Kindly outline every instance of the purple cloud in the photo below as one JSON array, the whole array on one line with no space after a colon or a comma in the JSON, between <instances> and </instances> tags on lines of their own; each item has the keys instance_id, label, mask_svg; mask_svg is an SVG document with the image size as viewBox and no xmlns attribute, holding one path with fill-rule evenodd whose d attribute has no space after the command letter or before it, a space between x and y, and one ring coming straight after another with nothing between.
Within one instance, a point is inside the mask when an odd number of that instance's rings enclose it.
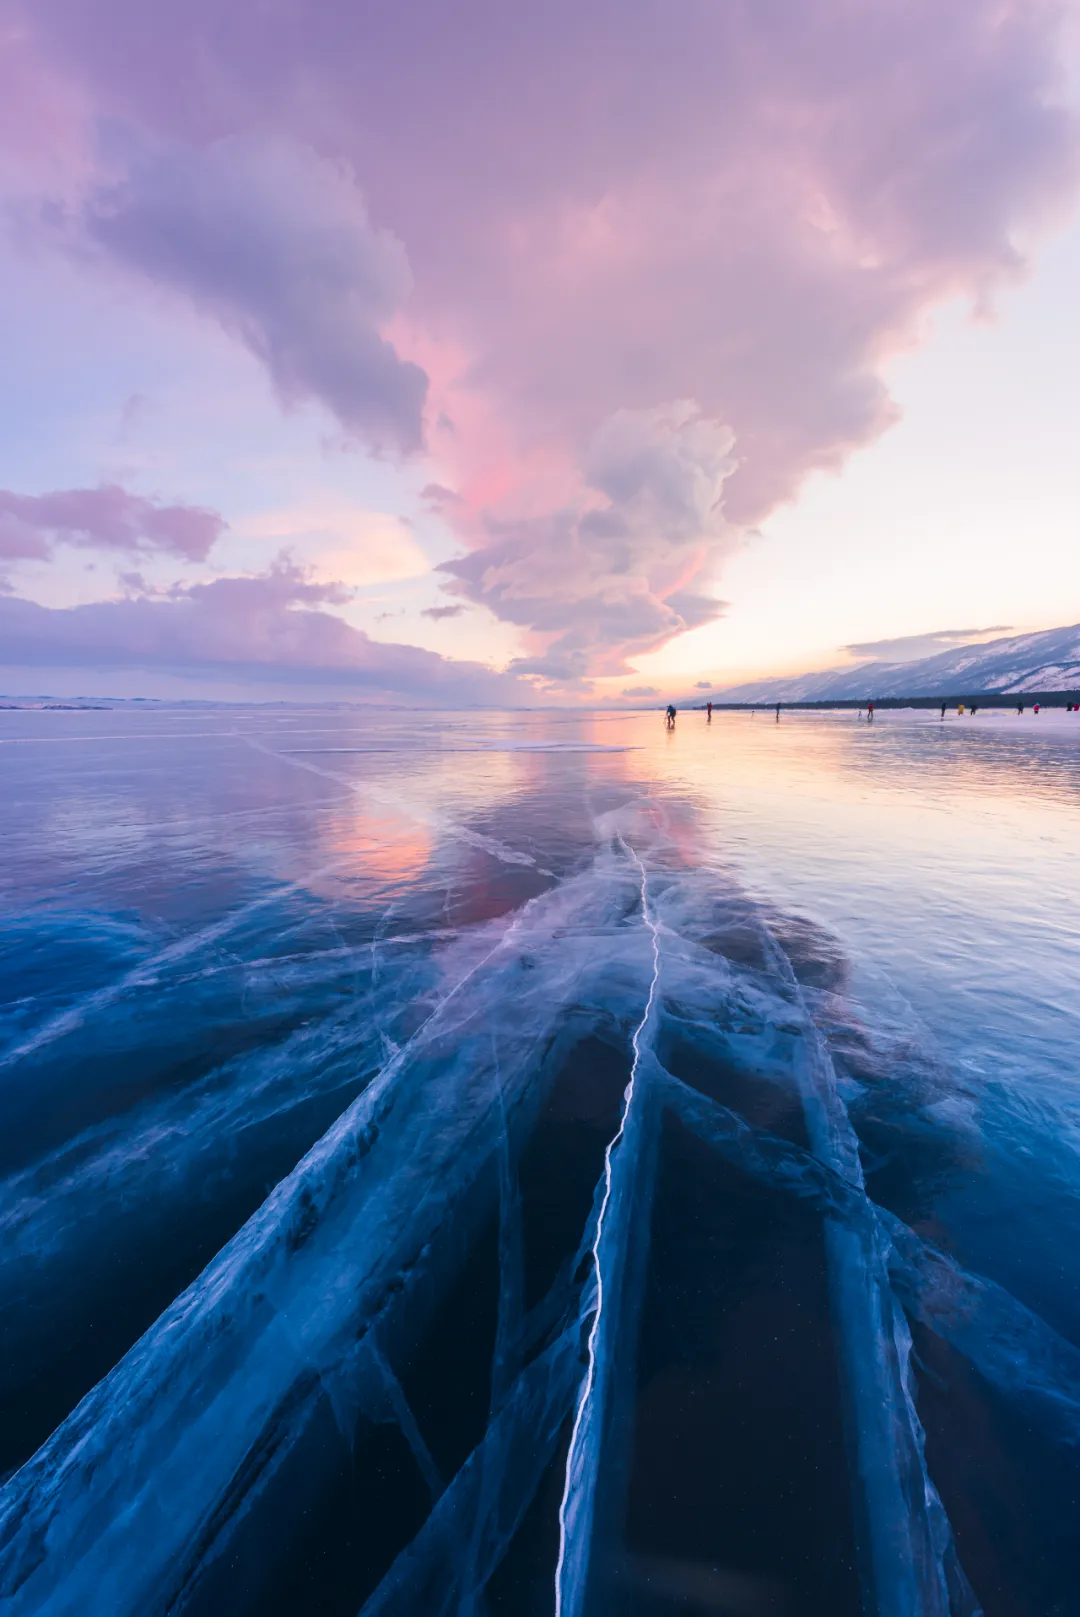
<instances>
[{"instance_id":1,"label":"purple cloud","mask_svg":"<svg viewBox=\"0 0 1080 1617\"><path fill-rule=\"evenodd\" d=\"M324 607L343 604L352 593L339 584L315 584L303 570L283 559L262 576L221 578L155 595L142 594L64 609L50 609L19 597L0 597L0 664L15 667L71 667L109 671L154 670L261 683L282 679L362 692L371 697L404 697L438 704L527 702L533 693L521 681L474 663L458 662L412 646L376 642Z\"/></svg>"},{"instance_id":2,"label":"purple cloud","mask_svg":"<svg viewBox=\"0 0 1080 1617\"><path fill-rule=\"evenodd\" d=\"M730 430L702 419L691 403L681 402L647 411L619 411L600 427L585 457L588 499L548 517L503 523L489 519L487 540L464 557L441 564L454 589L531 632L537 652L514 663L516 670L571 684L595 672L626 673L628 657L651 650L677 633L720 616L724 605L698 586L707 585L724 541L732 542L722 507L724 484L736 469Z\"/></svg>"},{"instance_id":3,"label":"purple cloud","mask_svg":"<svg viewBox=\"0 0 1080 1617\"><path fill-rule=\"evenodd\" d=\"M0 560L49 558L55 543L131 552L162 551L191 561L203 561L228 524L216 511L184 504L163 505L158 500L135 495L114 484L96 488L58 491L38 496L24 496L0 489Z\"/></svg>"},{"instance_id":4,"label":"purple cloud","mask_svg":"<svg viewBox=\"0 0 1080 1617\"><path fill-rule=\"evenodd\" d=\"M418 441L426 371L429 419L454 424L441 438L434 498L470 553L448 569L454 588L523 629L528 667L561 679L624 668L627 658L713 616L715 575L741 526L762 520L815 469L834 469L896 419L883 377L888 357L917 338L931 306L958 295L983 304L1024 269L1020 248L1075 194L1079 146L1064 70L1065 8L1055 0L735 0L709 5L652 0L551 0L544 6L324 0L316 8L251 0L37 0L23 7L22 29L51 71L66 74L102 117L122 121L159 153L96 193L88 218L97 239L148 278L193 296L261 356L285 398L320 397L354 430L406 448ZM738 463L722 478L726 521L668 494L657 468L605 467L601 445L613 422L643 422L671 400L692 401L698 433L733 434Z\"/></svg>"},{"instance_id":5,"label":"purple cloud","mask_svg":"<svg viewBox=\"0 0 1080 1617\"><path fill-rule=\"evenodd\" d=\"M460 604L440 606L421 610L421 616L437 621L453 618L461 615L466 609L464 605Z\"/></svg>"},{"instance_id":6,"label":"purple cloud","mask_svg":"<svg viewBox=\"0 0 1080 1617\"><path fill-rule=\"evenodd\" d=\"M712 682L706 680L695 682L694 688L698 690L712 690Z\"/></svg>"},{"instance_id":7,"label":"purple cloud","mask_svg":"<svg viewBox=\"0 0 1080 1617\"><path fill-rule=\"evenodd\" d=\"M454 490L436 482L429 482L421 491L421 498L435 508L440 509L447 505L459 506L464 503L461 496Z\"/></svg>"},{"instance_id":8,"label":"purple cloud","mask_svg":"<svg viewBox=\"0 0 1080 1617\"><path fill-rule=\"evenodd\" d=\"M279 139L231 136L198 148L170 145L136 159L124 180L96 190L82 218L89 235L125 264L187 296L237 335L266 367L281 398L289 404L316 398L332 411L346 431L378 444L409 451L420 446L427 379L420 366L403 360L379 332L399 308L410 290L409 264L400 241L370 225L363 201L347 168L320 157L309 148Z\"/></svg>"}]
</instances>

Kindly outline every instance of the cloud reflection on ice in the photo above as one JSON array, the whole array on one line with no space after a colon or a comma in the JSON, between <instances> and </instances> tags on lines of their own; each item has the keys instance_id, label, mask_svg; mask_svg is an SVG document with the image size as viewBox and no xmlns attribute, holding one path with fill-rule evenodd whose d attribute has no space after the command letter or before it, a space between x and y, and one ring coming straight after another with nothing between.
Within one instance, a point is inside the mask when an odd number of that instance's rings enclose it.
<instances>
[{"instance_id":1,"label":"cloud reflection on ice","mask_svg":"<svg viewBox=\"0 0 1080 1617\"><path fill-rule=\"evenodd\" d=\"M922 733L714 727L688 730L671 742L630 720L639 751L479 751L477 771L385 732L387 752L281 757L273 719L255 729L256 750L231 737L142 748L102 737L94 770L56 778L48 759L18 765L44 814L12 819L11 885L31 910L33 837L48 844L47 880L70 859L87 916L121 892L124 925L91 932L97 979L73 952L66 1009L29 975L6 1078L9 1156L0 1189L0 1298L9 1466L21 1464L0 1496L0 1608L6 1612L479 1613L554 1611L562 1521L561 1609L649 1616L686 1609L829 1614L992 1613L994 1580L1027 1580L1047 1617L1075 1570L1061 1511L1076 1473L1080 1370L1051 1222L1019 1286L1008 1240L988 1241L994 1218L1040 1219L1027 1179L1002 1176L1003 1107L1066 1104L1040 1083L1041 1047L982 1026L978 1037L1016 1070L1009 1090L957 1063L904 940L930 902L939 921L932 962L972 925L1010 843L1009 762L935 755ZM1016 1521L989 1543L949 1453L981 1447L989 1476L1023 1476L1041 1503L1039 1524ZM126 850L141 795L140 859L169 871L172 939L161 946ZM935 831L942 794L962 797L997 849L978 837L947 867ZM1029 809L1029 838L1068 821L1075 785L1069 758L1037 761L1056 789ZM1049 991L1058 957L1051 903L1026 943ZM1042 1148L1044 1203L1071 1195L1062 1139ZM127 820L86 813L76 852L66 839L80 797L124 801ZM984 985L960 979L951 1016L974 1018ZM981 973L992 982L1000 964L988 898Z\"/></svg>"}]
</instances>

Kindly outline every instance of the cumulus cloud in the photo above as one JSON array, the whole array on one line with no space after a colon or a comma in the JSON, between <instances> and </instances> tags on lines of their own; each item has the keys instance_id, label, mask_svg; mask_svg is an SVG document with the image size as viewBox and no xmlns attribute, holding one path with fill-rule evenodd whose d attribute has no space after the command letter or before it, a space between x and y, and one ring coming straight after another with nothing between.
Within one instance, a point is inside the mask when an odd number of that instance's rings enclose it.
<instances>
[{"instance_id":1,"label":"cumulus cloud","mask_svg":"<svg viewBox=\"0 0 1080 1617\"><path fill-rule=\"evenodd\" d=\"M855 657L900 662L916 660L990 637L1011 632L1010 626L997 625L984 628L950 629L847 645L843 649Z\"/></svg>"},{"instance_id":2,"label":"cumulus cloud","mask_svg":"<svg viewBox=\"0 0 1080 1617\"><path fill-rule=\"evenodd\" d=\"M626 673L628 657L654 649L674 634L720 616L724 606L702 587L710 582L719 547L729 532L722 510L724 483L736 469L732 434L727 427L702 418L693 403L680 401L645 411L620 410L601 426L589 447L582 467L588 495L581 503L548 516L509 522L488 518L486 540L464 557L441 564L457 591L529 631L537 650L514 664L518 670L567 684L597 672Z\"/></svg>"},{"instance_id":3,"label":"cumulus cloud","mask_svg":"<svg viewBox=\"0 0 1080 1617\"><path fill-rule=\"evenodd\" d=\"M213 510L179 503L167 505L156 499L135 495L114 484L95 488L62 490L38 496L27 496L0 489L0 560L48 559L57 543L125 552L161 551L191 561L203 561L228 524Z\"/></svg>"},{"instance_id":4,"label":"cumulus cloud","mask_svg":"<svg viewBox=\"0 0 1080 1617\"><path fill-rule=\"evenodd\" d=\"M71 76L102 114L141 130L156 153L95 199L89 221L100 242L149 277L193 296L262 356L284 397L320 397L353 429L405 447L417 443L425 377L389 347L389 321L423 352L433 420L447 422L429 495L471 551L450 569L460 591L523 629L529 666L561 679L623 668L626 658L714 615L714 571L731 547L731 530L697 513L692 494L674 518L652 473L640 498L605 461L605 433L646 421L664 400L696 400L699 431L734 432L740 463L723 479L726 516L733 525L758 523L814 469L834 469L896 419L884 378L887 358L919 338L928 309L958 295L983 305L1023 271L1026 246L1075 193L1079 148L1061 49L1067 9L1056 0L732 0L710 5L637 0L631 12L610 0L551 0L544 6L324 0L315 8L253 0L23 0L21 27L43 60ZM359 203L353 173L393 238L374 231Z\"/></svg>"},{"instance_id":5,"label":"cumulus cloud","mask_svg":"<svg viewBox=\"0 0 1080 1617\"><path fill-rule=\"evenodd\" d=\"M411 698L443 704L527 702L533 694L525 683L474 663L456 661L410 646L377 642L325 608L348 601L352 592L338 584L314 582L306 571L283 558L262 576L221 578L156 594L142 592L137 576L128 580L134 592L125 598L54 610L15 596L0 597L0 663L7 666L52 668L69 667L114 671L149 669L260 682L286 680L355 690L371 697Z\"/></svg>"},{"instance_id":6,"label":"cumulus cloud","mask_svg":"<svg viewBox=\"0 0 1080 1617\"><path fill-rule=\"evenodd\" d=\"M453 506L460 506L464 504L462 497L454 490L437 482L429 482L421 491L421 498L427 502L436 509L440 509L448 505Z\"/></svg>"},{"instance_id":7,"label":"cumulus cloud","mask_svg":"<svg viewBox=\"0 0 1080 1617\"><path fill-rule=\"evenodd\" d=\"M421 367L401 358L381 331L406 299L412 281L404 247L391 233L373 228L351 173L294 141L237 135L196 147L172 143L135 157L124 179L95 190L81 221L91 237L128 266L184 294L237 335L267 369L281 398L290 404L316 398L332 411L345 430L374 443L408 451L420 446L427 379Z\"/></svg>"}]
</instances>

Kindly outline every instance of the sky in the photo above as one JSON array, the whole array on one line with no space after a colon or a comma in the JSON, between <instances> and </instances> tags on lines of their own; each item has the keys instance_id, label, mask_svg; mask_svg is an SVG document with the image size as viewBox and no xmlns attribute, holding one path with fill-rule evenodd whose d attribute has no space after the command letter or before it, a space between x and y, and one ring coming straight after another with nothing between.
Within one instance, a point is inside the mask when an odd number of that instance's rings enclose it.
<instances>
[{"instance_id":1,"label":"sky","mask_svg":"<svg viewBox=\"0 0 1080 1617\"><path fill-rule=\"evenodd\" d=\"M873 656L902 660L973 640L1080 621L1080 466L1072 425L1080 416L1080 147L1075 10L1044 0L550 0L541 8L487 0L229 0L0 0L0 691L34 693L511 704L644 700Z\"/></svg>"}]
</instances>

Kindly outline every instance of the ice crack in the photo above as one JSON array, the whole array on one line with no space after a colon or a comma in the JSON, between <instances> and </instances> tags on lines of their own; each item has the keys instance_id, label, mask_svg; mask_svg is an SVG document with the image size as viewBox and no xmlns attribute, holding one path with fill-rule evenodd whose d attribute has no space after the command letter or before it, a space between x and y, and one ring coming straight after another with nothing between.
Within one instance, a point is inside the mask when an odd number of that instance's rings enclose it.
<instances>
[{"instance_id":1,"label":"ice crack","mask_svg":"<svg viewBox=\"0 0 1080 1617\"><path fill-rule=\"evenodd\" d=\"M578 1401L566 1460L564 1488L559 1511L559 1549L555 1572L555 1617L575 1617L582 1607L587 1567L587 1540L591 1525L592 1505L591 1488L582 1487L589 1422L597 1378L598 1346L605 1303L604 1280L601 1249L613 1188L614 1157L625 1136L636 1089L642 1054L642 1038L651 1016L656 998L660 966L659 929L649 909L646 869L635 851L620 837L619 842L638 868L643 921L651 934L653 966L644 1012L631 1037L632 1063L617 1131L605 1148L603 1188L590 1254L595 1281L595 1306L587 1343L587 1366ZM572 1556L574 1529L577 1528L577 1554Z\"/></svg>"}]
</instances>

